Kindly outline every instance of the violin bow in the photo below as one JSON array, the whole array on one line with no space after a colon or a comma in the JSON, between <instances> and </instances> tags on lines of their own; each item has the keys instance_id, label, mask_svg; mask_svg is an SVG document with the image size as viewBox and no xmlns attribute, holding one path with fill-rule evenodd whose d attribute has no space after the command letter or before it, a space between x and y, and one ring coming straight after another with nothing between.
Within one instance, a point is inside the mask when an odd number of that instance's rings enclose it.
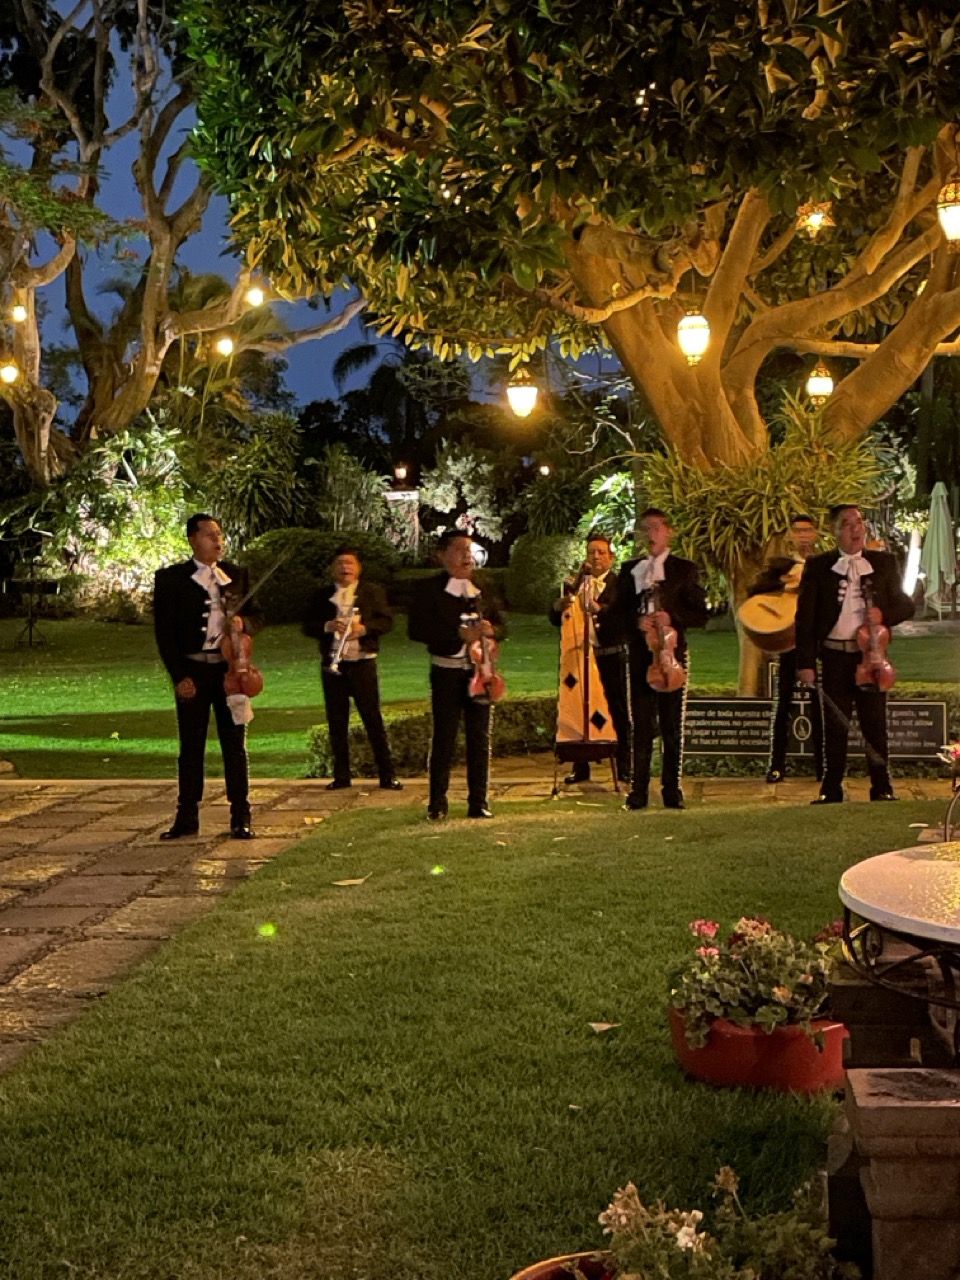
<instances>
[{"instance_id":1,"label":"violin bow","mask_svg":"<svg viewBox=\"0 0 960 1280\"><path fill-rule=\"evenodd\" d=\"M293 551L287 551L282 554L264 573L259 579L247 592L234 607L224 613L229 621L238 614L240 609L245 605L277 570L293 556Z\"/></svg>"}]
</instances>

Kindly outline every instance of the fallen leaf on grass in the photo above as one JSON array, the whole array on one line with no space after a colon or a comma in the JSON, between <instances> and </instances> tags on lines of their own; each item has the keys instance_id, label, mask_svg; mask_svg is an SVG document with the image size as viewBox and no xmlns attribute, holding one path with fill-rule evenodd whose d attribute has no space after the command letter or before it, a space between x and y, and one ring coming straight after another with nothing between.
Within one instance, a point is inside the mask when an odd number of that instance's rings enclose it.
<instances>
[{"instance_id":1,"label":"fallen leaf on grass","mask_svg":"<svg viewBox=\"0 0 960 1280\"><path fill-rule=\"evenodd\" d=\"M674 840L675 837L673 835L669 835L669 836L664 837L665 841L670 841Z\"/></svg>"},{"instance_id":2,"label":"fallen leaf on grass","mask_svg":"<svg viewBox=\"0 0 960 1280\"><path fill-rule=\"evenodd\" d=\"M113 740L120 740L120 733L117 731L115 731L110 734L110 738Z\"/></svg>"},{"instance_id":3,"label":"fallen leaf on grass","mask_svg":"<svg viewBox=\"0 0 960 1280\"><path fill-rule=\"evenodd\" d=\"M303 820L305 825L312 825L322 823L325 819L321 816L305 816Z\"/></svg>"},{"instance_id":4,"label":"fallen leaf on grass","mask_svg":"<svg viewBox=\"0 0 960 1280\"><path fill-rule=\"evenodd\" d=\"M553 837L553 842L557 842L565 840L569 838L565 836Z\"/></svg>"},{"instance_id":5,"label":"fallen leaf on grass","mask_svg":"<svg viewBox=\"0 0 960 1280\"><path fill-rule=\"evenodd\" d=\"M498 840L497 839L496 844L501 847L507 847L507 841Z\"/></svg>"},{"instance_id":6,"label":"fallen leaf on grass","mask_svg":"<svg viewBox=\"0 0 960 1280\"><path fill-rule=\"evenodd\" d=\"M921 822L910 823L908 829L923 829L928 828L929 824Z\"/></svg>"},{"instance_id":7,"label":"fallen leaf on grass","mask_svg":"<svg viewBox=\"0 0 960 1280\"><path fill-rule=\"evenodd\" d=\"M581 807L601 807L603 806L596 802L586 802L578 800L574 803Z\"/></svg>"},{"instance_id":8,"label":"fallen leaf on grass","mask_svg":"<svg viewBox=\"0 0 960 1280\"><path fill-rule=\"evenodd\" d=\"M568 1104L568 1109L575 1112L581 1110L582 1106L579 1104Z\"/></svg>"},{"instance_id":9,"label":"fallen leaf on grass","mask_svg":"<svg viewBox=\"0 0 960 1280\"><path fill-rule=\"evenodd\" d=\"M361 878L355 878L339 880L331 883L337 887L358 886L365 883L372 873L368 873L367 875Z\"/></svg>"},{"instance_id":10,"label":"fallen leaf on grass","mask_svg":"<svg viewBox=\"0 0 960 1280\"><path fill-rule=\"evenodd\" d=\"M588 1025L596 1034L601 1034L619 1027L623 1024L618 1023L614 1024L602 1022L589 1022Z\"/></svg>"}]
</instances>

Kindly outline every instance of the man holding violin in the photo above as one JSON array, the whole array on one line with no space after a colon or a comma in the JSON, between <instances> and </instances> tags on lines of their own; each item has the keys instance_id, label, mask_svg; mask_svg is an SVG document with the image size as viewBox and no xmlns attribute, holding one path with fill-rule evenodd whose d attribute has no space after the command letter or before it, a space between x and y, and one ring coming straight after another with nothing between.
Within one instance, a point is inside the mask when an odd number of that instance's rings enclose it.
<instances>
[{"instance_id":1,"label":"man holding violin","mask_svg":"<svg viewBox=\"0 0 960 1280\"><path fill-rule=\"evenodd\" d=\"M626 562L620 572L616 607L628 639L631 711L633 722L633 784L624 807L636 811L647 807L653 742L659 725L662 747L661 793L664 808L684 809L684 801L680 783L687 655L686 628L704 626L707 616L706 598L694 563L670 553L673 531L663 510L650 506L640 516L638 542L647 546L647 556Z\"/></svg>"},{"instance_id":2,"label":"man holding violin","mask_svg":"<svg viewBox=\"0 0 960 1280\"><path fill-rule=\"evenodd\" d=\"M179 795L174 824L159 837L168 841L199 833L199 808L204 788L204 757L211 707L214 713L223 760L232 838L251 839L246 723L234 723L224 684L229 662L221 650L227 630L255 635L262 625L261 613L249 593L248 570L221 560L224 538L218 521L206 513L196 513L187 520L186 533L194 555L188 561L159 569L155 575L154 620L157 649L174 685L180 746L178 762Z\"/></svg>"},{"instance_id":3,"label":"man holding violin","mask_svg":"<svg viewBox=\"0 0 960 1280\"><path fill-rule=\"evenodd\" d=\"M428 819L442 822L447 816L449 783L460 720L464 721L467 759L468 819L492 819L488 803L491 717L491 697L476 696L471 690L477 673L470 649L484 639L492 641L503 625L498 604L473 581L474 566L471 537L456 529L445 531L439 539L438 554L443 572L423 583L412 600L408 618L409 638L426 644L430 657L430 680L433 729L430 749Z\"/></svg>"},{"instance_id":4,"label":"man holding violin","mask_svg":"<svg viewBox=\"0 0 960 1280\"><path fill-rule=\"evenodd\" d=\"M322 657L321 676L333 762L333 778L327 789L336 790L352 786L348 736L351 697L356 706L374 754L381 789L399 791L403 785L395 778L391 753L381 710L377 662L380 638L392 629L394 621L381 586L361 580L362 566L356 547L345 545L336 550L331 568L334 585L318 589L307 609L303 629L306 635L319 639Z\"/></svg>"},{"instance_id":5,"label":"man holding violin","mask_svg":"<svg viewBox=\"0 0 960 1280\"><path fill-rule=\"evenodd\" d=\"M851 715L854 707L865 743L872 801L895 800L889 773L885 691L896 675L887 662L883 662L891 681L876 679L871 667L876 658L870 653L881 639L881 632L913 617L914 602L902 591L896 559L888 552L871 549L864 555L867 531L860 508L852 503L831 507L830 520L838 549L807 559L801 580L796 623L798 677L812 689L816 684L816 663L819 656L824 717L825 771L817 805L842 802Z\"/></svg>"}]
</instances>

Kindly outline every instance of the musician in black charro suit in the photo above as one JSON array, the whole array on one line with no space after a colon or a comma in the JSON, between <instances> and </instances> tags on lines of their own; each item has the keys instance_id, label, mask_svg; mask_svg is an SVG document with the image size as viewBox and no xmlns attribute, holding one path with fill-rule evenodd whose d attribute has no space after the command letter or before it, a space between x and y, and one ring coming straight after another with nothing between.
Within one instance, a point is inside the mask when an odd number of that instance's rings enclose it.
<instances>
[{"instance_id":1,"label":"musician in black charro suit","mask_svg":"<svg viewBox=\"0 0 960 1280\"><path fill-rule=\"evenodd\" d=\"M159 569L155 575L154 622L158 651L174 685L180 746L178 765L179 794L175 821L160 837L168 841L199 832L199 809L204 787L204 757L211 707L214 713L223 760L232 837L251 840L246 723L235 723L223 685L228 664L219 649L226 628L256 634L263 620L254 599L245 599L250 589L247 569L222 560L223 535L217 520L203 512L190 516L185 530L194 555L188 561Z\"/></svg>"},{"instance_id":2,"label":"musician in black charro suit","mask_svg":"<svg viewBox=\"0 0 960 1280\"><path fill-rule=\"evenodd\" d=\"M857 686L855 674L862 655L855 636L865 622L892 627L912 617L914 610L913 601L902 591L896 559L885 551L871 549L865 553L866 527L859 507L849 504L831 508L830 519L838 550L808 558L801 580L797 614L797 661L799 680L813 688L816 683L816 662L819 657L824 705L825 771L819 796L813 803L836 803L843 800L843 780L846 767L849 722L854 706L867 749L871 801L895 800L889 773L885 694L870 686ZM874 607L868 611L864 588Z\"/></svg>"},{"instance_id":3,"label":"musician in black charro suit","mask_svg":"<svg viewBox=\"0 0 960 1280\"><path fill-rule=\"evenodd\" d=\"M673 532L663 511L649 507L640 517L641 541L647 545L648 556L626 562L619 574L617 606L628 640L630 671L630 700L633 723L633 783L625 807L633 810L647 807L653 742L659 724L662 747L662 797L664 808L683 809L685 804L680 784L685 687L671 692L658 692L648 684L647 673L653 658L641 623L658 623L677 632L677 660L687 666L686 629L705 625L707 614L706 599L694 564L669 552Z\"/></svg>"},{"instance_id":4,"label":"musician in black charro suit","mask_svg":"<svg viewBox=\"0 0 960 1280\"><path fill-rule=\"evenodd\" d=\"M430 752L428 818L432 821L444 821L448 812L447 794L459 723L464 720L467 763L468 801L467 817L474 819L492 819L488 801L490 754L491 706L489 700L474 698L469 692L474 669L468 650L482 636L493 638L503 630L499 603L473 582L472 540L457 529L440 535L437 554L444 571L421 584L412 601L408 617L409 638L426 644L431 660L430 679L433 728Z\"/></svg>"},{"instance_id":5,"label":"musician in black charro suit","mask_svg":"<svg viewBox=\"0 0 960 1280\"><path fill-rule=\"evenodd\" d=\"M380 789L402 791L402 784L395 778L390 748L381 710L377 662L380 637L392 630L394 621L381 586L361 580L362 566L357 549L345 544L336 550L331 568L333 584L318 589L308 606L303 625L304 633L320 640L322 684L334 767L328 789L335 790L352 786L348 736L351 697L356 706L376 760ZM339 647L340 655L336 670L331 669L331 659Z\"/></svg>"},{"instance_id":6,"label":"musician in black charro suit","mask_svg":"<svg viewBox=\"0 0 960 1280\"><path fill-rule=\"evenodd\" d=\"M574 598L583 591L585 582L589 576L590 609L594 625L590 629L591 643L604 694L617 737L617 773L620 780L629 781L631 777L631 727L629 710L626 659L627 647L622 617L616 609L618 579L614 567L615 558L610 538L595 529L587 535L586 557L579 575L564 583L564 595L551 606L549 616L551 623L559 627L567 610L573 606ZM590 779L590 762L578 761L564 781L569 785Z\"/></svg>"}]
</instances>

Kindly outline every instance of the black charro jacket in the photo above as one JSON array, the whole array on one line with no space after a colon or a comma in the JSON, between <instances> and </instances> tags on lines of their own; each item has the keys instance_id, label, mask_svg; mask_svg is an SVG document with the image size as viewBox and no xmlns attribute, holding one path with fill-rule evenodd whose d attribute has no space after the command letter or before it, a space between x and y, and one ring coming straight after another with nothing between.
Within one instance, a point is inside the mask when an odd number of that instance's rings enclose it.
<instances>
[{"instance_id":1,"label":"black charro jacket","mask_svg":"<svg viewBox=\"0 0 960 1280\"><path fill-rule=\"evenodd\" d=\"M209 608L207 590L192 579L198 567L192 558L187 561L159 569L156 573L153 605L155 636L161 658L175 686L189 673L186 655L202 651L205 643ZM247 569L222 560L218 566L232 581L221 589L222 602L229 612L249 592L249 574ZM263 617L255 598L251 598L238 608L246 632L254 636L263 626Z\"/></svg>"},{"instance_id":2,"label":"black charro jacket","mask_svg":"<svg viewBox=\"0 0 960 1280\"><path fill-rule=\"evenodd\" d=\"M602 591L596 599L600 612L594 616L598 643L600 647L605 648L623 644L626 640L622 617L616 606L618 594L618 574L616 568L611 568L607 574ZM549 612L549 619L553 625L560 626L564 611L553 604Z\"/></svg>"},{"instance_id":3,"label":"black charro jacket","mask_svg":"<svg viewBox=\"0 0 960 1280\"><path fill-rule=\"evenodd\" d=\"M841 553L837 550L810 557L806 562L801 580L796 621L798 669L814 669L823 641L836 624L840 615L842 603L840 585L845 580L832 570ZM887 551L863 550L864 558L871 564L872 572L861 577L862 586L869 586L874 605L881 610L885 626L892 627L911 618L914 612L914 602L902 591L899 569L895 557Z\"/></svg>"},{"instance_id":4,"label":"black charro jacket","mask_svg":"<svg viewBox=\"0 0 960 1280\"><path fill-rule=\"evenodd\" d=\"M677 633L677 656L682 659L687 650L686 633L687 629L705 626L707 618L706 597L695 565L690 561L670 553L664 563L664 580L659 585L661 607L670 617L672 626ZM633 658L650 659L644 632L638 626L642 615L638 612L641 604L632 570L641 560L635 559L625 563L619 574L616 610L619 615Z\"/></svg>"},{"instance_id":5,"label":"black charro jacket","mask_svg":"<svg viewBox=\"0 0 960 1280\"><path fill-rule=\"evenodd\" d=\"M474 583L481 588L481 594L470 601L447 593L445 588L450 576L444 571L422 583L414 594L408 616L408 634L411 639L425 644L431 656L454 657L464 645L459 633L461 615L477 611L491 623L498 638L503 634L504 622L500 602L490 587L479 582Z\"/></svg>"},{"instance_id":6,"label":"black charro jacket","mask_svg":"<svg viewBox=\"0 0 960 1280\"><path fill-rule=\"evenodd\" d=\"M369 654L379 653L380 637L393 629L394 621L383 590L379 585L361 580L357 584L355 606L359 611L359 619L367 631L358 641L361 652ZM334 585L327 585L317 590L308 605L303 624L303 633L319 640L321 656L325 665L331 657L336 636L324 630L325 624L335 619L337 612L333 597L338 588Z\"/></svg>"}]
</instances>

